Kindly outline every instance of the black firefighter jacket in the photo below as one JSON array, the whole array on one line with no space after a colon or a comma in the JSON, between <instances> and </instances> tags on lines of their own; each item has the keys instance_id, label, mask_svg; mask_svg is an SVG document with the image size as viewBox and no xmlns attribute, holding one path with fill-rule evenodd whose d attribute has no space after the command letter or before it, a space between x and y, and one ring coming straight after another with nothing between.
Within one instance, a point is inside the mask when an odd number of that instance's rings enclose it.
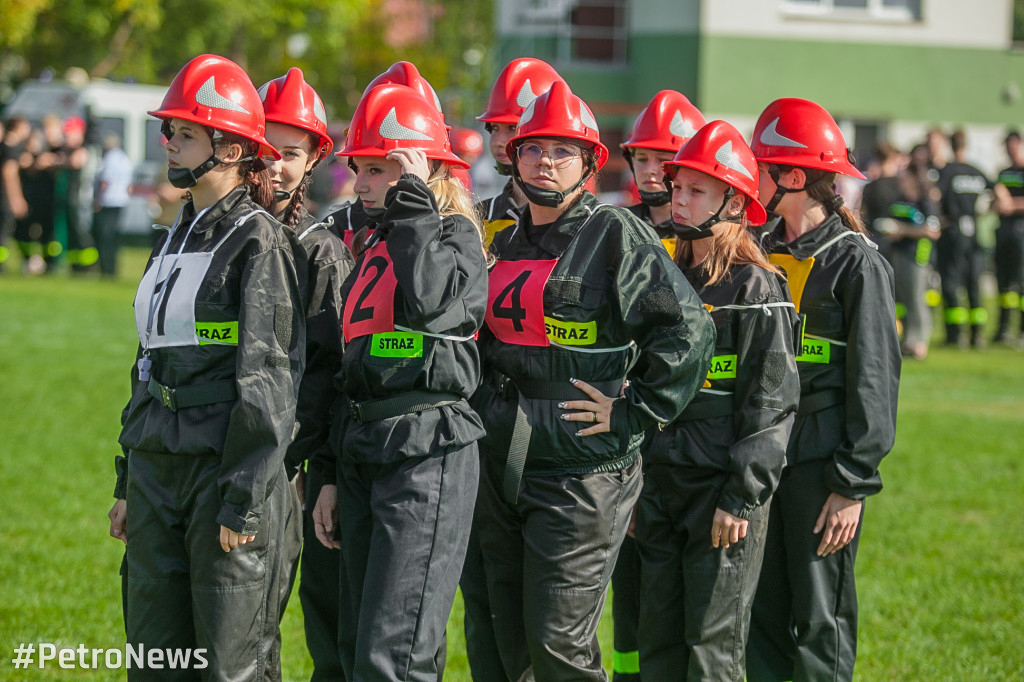
<instances>
[{"instance_id":1,"label":"black firefighter jacket","mask_svg":"<svg viewBox=\"0 0 1024 682\"><path fill-rule=\"evenodd\" d=\"M299 468L317 449L326 445L331 423L331 407L336 397L333 379L340 368L343 349L343 339L341 331L341 303L340 288L354 266L352 254L340 239L308 213L304 214L294 231L305 255L308 277L304 299L306 327L306 363L299 390L296 417L298 428L295 440L287 451L286 464L289 478L293 477Z\"/></svg>"},{"instance_id":2,"label":"black firefighter jacket","mask_svg":"<svg viewBox=\"0 0 1024 682\"><path fill-rule=\"evenodd\" d=\"M239 219L249 216L215 252L195 301L196 328L228 330L219 343L153 348L150 353L152 379L169 388L193 387L232 379L235 384L237 399L172 410L151 394L132 366L132 396L122 415L122 429L119 440L127 456L132 450L187 456L218 456L221 462L218 482L223 505L216 522L240 534L253 535L259 528L265 498L269 495L294 434L297 391L304 365L305 339L300 280L306 278L299 247L290 231L252 203L244 186L232 190L201 217L188 236L184 252L208 252ZM158 254L169 239L168 258L178 251L194 215L191 204L186 205L177 226L160 237L152 253Z\"/></svg>"},{"instance_id":3,"label":"black firefighter jacket","mask_svg":"<svg viewBox=\"0 0 1024 682\"><path fill-rule=\"evenodd\" d=\"M341 369L334 381L343 398L335 404L335 419L344 422L331 436L338 440L326 455L357 463L387 463L408 457L421 457L463 447L484 435L480 419L465 401L413 413L364 423L350 416L346 403L394 397L413 390L470 397L480 381L479 353L473 337L483 323L486 298L486 268L480 233L471 220L459 215L440 217L435 197L425 183L414 175L405 174L385 197L386 211L372 238L383 239L397 280L394 296L394 325L422 334L422 354L417 357L383 357L371 353L375 335L354 337L346 346ZM344 306L360 305L360 301L349 301L348 293L366 264L368 251L362 252L341 290ZM337 477L332 462L317 464L330 483ZM444 339L440 336L471 337L463 341Z\"/></svg>"},{"instance_id":4,"label":"black firefighter jacket","mask_svg":"<svg viewBox=\"0 0 1024 682\"><path fill-rule=\"evenodd\" d=\"M623 398L613 403L610 432L584 437L575 436L582 423L562 420L558 400L527 399L532 432L525 464L525 473L568 474L617 470L631 463L637 455L647 427L672 422L703 384L714 345L714 323L651 229L626 210L601 204L587 192L554 223L537 229L526 211L517 225L498 233L490 249L500 260L559 259L544 288L543 301L549 337L558 339L560 328L590 322L595 330L593 341L584 345L535 347L500 342L488 331L480 332L486 368L484 382L473 402L486 422L487 436L479 445L487 455L503 459L507 457L517 408L517 398L502 391L500 377L567 384L572 377L592 383L630 381Z\"/></svg>"},{"instance_id":5,"label":"black firefighter jacket","mask_svg":"<svg viewBox=\"0 0 1024 682\"><path fill-rule=\"evenodd\" d=\"M814 460L830 459L825 484L832 491L854 500L880 492L882 484L878 466L894 445L901 357L896 325L892 268L862 235L849 234L816 255L798 308L805 319L802 354L797 358L801 384L801 411L794 426L787 455L788 466ZM803 260L847 230L837 214L831 214L822 225L787 244L780 239L786 227L781 222L770 237L769 250ZM827 391L839 394L838 404L806 415L806 404ZM827 350L828 362L822 361Z\"/></svg>"},{"instance_id":6,"label":"black firefighter jacket","mask_svg":"<svg viewBox=\"0 0 1024 682\"><path fill-rule=\"evenodd\" d=\"M700 266L683 271L704 304L710 305L717 338L705 385L678 420L661 431L652 428L650 441L643 449L645 465L669 464L694 470L696 476L709 470L727 477L716 507L744 519L770 498L778 485L799 400L799 377L794 355L796 316L783 278L756 265L735 265L725 279L708 286L706 271Z\"/></svg>"}]
</instances>

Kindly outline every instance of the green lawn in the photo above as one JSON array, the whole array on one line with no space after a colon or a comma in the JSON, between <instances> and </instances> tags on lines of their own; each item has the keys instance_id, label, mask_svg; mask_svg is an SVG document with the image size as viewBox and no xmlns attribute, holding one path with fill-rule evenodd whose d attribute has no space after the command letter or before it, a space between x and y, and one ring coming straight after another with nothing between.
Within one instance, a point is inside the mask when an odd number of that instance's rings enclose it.
<instances>
[{"instance_id":1,"label":"green lawn","mask_svg":"<svg viewBox=\"0 0 1024 682\"><path fill-rule=\"evenodd\" d=\"M897 447L883 464L884 492L868 503L858 566L861 612L858 678L865 680L1024 680L1024 546L1012 532L1024 516L1024 353L999 347L976 353L935 349L928 360L904 365ZM123 550L107 533L120 410L127 397L128 375L136 343L131 304L145 254L132 249L122 255L123 279L113 282L57 275L29 280L12 273L0 276L0 507L3 511L0 563L0 679L122 679L123 673L104 670L64 672L53 661L45 670L13 671L13 648L24 642L50 642L63 647L113 648L124 645L117 571ZM303 643L301 615L296 597L284 619L284 666L288 680L308 679L311 668ZM447 680L469 680L461 630L461 604L458 600L449 627ZM610 622L606 618L601 629L606 661L610 658Z\"/></svg>"}]
</instances>

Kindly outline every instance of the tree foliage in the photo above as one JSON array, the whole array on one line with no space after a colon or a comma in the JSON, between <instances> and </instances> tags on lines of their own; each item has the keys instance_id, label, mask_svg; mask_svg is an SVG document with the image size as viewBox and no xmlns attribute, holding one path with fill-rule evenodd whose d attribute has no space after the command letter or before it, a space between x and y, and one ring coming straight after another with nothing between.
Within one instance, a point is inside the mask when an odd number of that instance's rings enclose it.
<instances>
[{"instance_id":1,"label":"tree foliage","mask_svg":"<svg viewBox=\"0 0 1024 682\"><path fill-rule=\"evenodd\" d=\"M81 67L92 76L166 85L189 59L201 53L221 54L235 60L247 70L256 85L285 73L290 66L299 66L324 99L335 119L350 116L367 82L397 60L411 60L438 91L450 123L469 120L481 108L493 76L481 66L489 63L493 29L493 3L472 0L286 0L59 0L0 0L0 62L19 65L17 80L36 76L46 68L59 75L72 66ZM407 41L395 38L393 26L411 16L425 18L426 30Z\"/></svg>"}]
</instances>

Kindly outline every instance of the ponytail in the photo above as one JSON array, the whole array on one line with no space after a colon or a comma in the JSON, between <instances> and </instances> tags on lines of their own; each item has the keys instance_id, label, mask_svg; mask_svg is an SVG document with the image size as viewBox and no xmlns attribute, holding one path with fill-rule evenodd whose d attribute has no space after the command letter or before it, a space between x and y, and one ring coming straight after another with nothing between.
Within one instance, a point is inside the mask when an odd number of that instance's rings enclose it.
<instances>
[{"instance_id":1,"label":"ponytail","mask_svg":"<svg viewBox=\"0 0 1024 682\"><path fill-rule=\"evenodd\" d=\"M803 168L807 176L808 197L821 203L830 214L834 213L839 216L845 227L859 233L868 234L862 222L856 214L844 205L844 200L836 191L835 187L836 173L832 172L825 173L813 169Z\"/></svg>"},{"instance_id":2,"label":"ponytail","mask_svg":"<svg viewBox=\"0 0 1024 682\"><path fill-rule=\"evenodd\" d=\"M484 240L481 220L470 193L458 178L451 173L452 167L447 163L441 162L433 171L428 179L427 184L434 195L438 205L439 213L442 217L452 215L460 215L466 218L475 228L480 239L481 246L486 262L490 265L494 258L484 246Z\"/></svg>"},{"instance_id":3,"label":"ponytail","mask_svg":"<svg viewBox=\"0 0 1024 682\"><path fill-rule=\"evenodd\" d=\"M288 203L279 219L281 223L290 228L296 228L301 220L305 212L304 208L306 200L308 196L308 189L310 182L308 174L292 193Z\"/></svg>"}]
</instances>

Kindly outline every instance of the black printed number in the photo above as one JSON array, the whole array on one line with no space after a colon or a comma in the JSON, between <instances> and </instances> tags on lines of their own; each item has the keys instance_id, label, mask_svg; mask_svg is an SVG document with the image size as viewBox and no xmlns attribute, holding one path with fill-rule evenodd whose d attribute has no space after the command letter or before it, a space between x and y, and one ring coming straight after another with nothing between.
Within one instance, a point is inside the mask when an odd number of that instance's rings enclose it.
<instances>
[{"instance_id":1,"label":"black printed number","mask_svg":"<svg viewBox=\"0 0 1024 682\"><path fill-rule=\"evenodd\" d=\"M165 324L167 308L174 287L182 270L177 268L162 282L158 284L156 288L158 291L162 288L164 289L158 312L157 325L157 336L165 336Z\"/></svg>"},{"instance_id":2,"label":"black printed number","mask_svg":"<svg viewBox=\"0 0 1024 682\"><path fill-rule=\"evenodd\" d=\"M383 256L375 256L369 260L364 269L362 275L365 276L373 267L376 271L371 280L363 289L355 304L350 320L353 323L369 320L373 317L374 306L363 307L363 304L385 272L388 266L388 262Z\"/></svg>"},{"instance_id":3,"label":"black printed number","mask_svg":"<svg viewBox=\"0 0 1024 682\"><path fill-rule=\"evenodd\" d=\"M491 310L494 317L510 320L515 331L520 332L524 331L523 321L528 313L521 303L522 289L532 273L532 270L525 270L507 285L505 289L500 292L494 300ZM509 305L503 307L502 303L509 298Z\"/></svg>"}]
</instances>

